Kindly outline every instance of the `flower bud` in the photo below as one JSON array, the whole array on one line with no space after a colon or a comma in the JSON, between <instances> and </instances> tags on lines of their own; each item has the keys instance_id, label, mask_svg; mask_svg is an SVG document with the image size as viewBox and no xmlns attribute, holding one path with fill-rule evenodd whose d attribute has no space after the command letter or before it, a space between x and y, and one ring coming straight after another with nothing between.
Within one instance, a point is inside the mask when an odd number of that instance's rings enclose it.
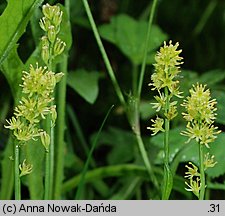
<instances>
[{"instance_id":1,"label":"flower bud","mask_svg":"<svg viewBox=\"0 0 225 216\"><path fill-rule=\"evenodd\" d=\"M47 32L48 38L51 43L54 43L56 38L56 31L55 26L52 25L48 27L48 31Z\"/></svg>"},{"instance_id":2,"label":"flower bud","mask_svg":"<svg viewBox=\"0 0 225 216\"><path fill-rule=\"evenodd\" d=\"M27 175L31 173L33 168L33 165L29 164L26 164L26 159L25 159L22 164L19 165L19 168L21 172L20 175L20 177Z\"/></svg>"},{"instance_id":3,"label":"flower bud","mask_svg":"<svg viewBox=\"0 0 225 216\"><path fill-rule=\"evenodd\" d=\"M66 45L67 44L60 39L58 37L56 40L56 43L55 43L53 51L54 55L55 56L59 55L63 52Z\"/></svg>"},{"instance_id":4,"label":"flower bud","mask_svg":"<svg viewBox=\"0 0 225 216\"><path fill-rule=\"evenodd\" d=\"M54 15L52 21L53 25L56 25L54 26L59 27L62 21L62 17L63 13L62 11L59 11L55 14Z\"/></svg>"},{"instance_id":5,"label":"flower bud","mask_svg":"<svg viewBox=\"0 0 225 216\"><path fill-rule=\"evenodd\" d=\"M60 72L61 73L56 73L55 75L56 83L58 83L64 75L64 73Z\"/></svg>"},{"instance_id":6,"label":"flower bud","mask_svg":"<svg viewBox=\"0 0 225 216\"><path fill-rule=\"evenodd\" d=\"M49 133L48 135L46 131L42 131L44 132L40 132L40 136L41 140L42 143L45 148L46 152L48 152L49 151L50 139Z\"/></svg>"},{"instance_id":7,"label":"flower bud","mask_svg":"<svg viewBox=\"0 0 225 216\"><path fill-rule=\"evenodd\" d=\"M47 19L45 18L47 17L43 17L42 20L41 18L39 24L42 29L46 32L51 24L49 20Z\"/></svg>"}]
</instances>

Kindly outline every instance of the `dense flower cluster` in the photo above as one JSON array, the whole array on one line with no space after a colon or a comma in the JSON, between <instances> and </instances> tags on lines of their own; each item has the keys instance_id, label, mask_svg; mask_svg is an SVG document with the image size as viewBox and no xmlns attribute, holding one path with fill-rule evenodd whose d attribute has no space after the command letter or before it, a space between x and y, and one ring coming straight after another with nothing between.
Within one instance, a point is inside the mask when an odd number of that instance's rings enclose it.
<instances>
[{"instance_id":1,"label":"dense flower cluster","mask_svg":"<svg viewBox=\"0 0 225 216\"><path fill-rule=\"evenodd\" d=\"M42 143L47 151L50 142L50 138L48 134L44 130L39 128L40 121L50 114L52 117L52 121L55 121L56 117L56 106L51 104L54 99L52 96L56 83L60 81L60 80L63 75L63 73L56 74L50 71L46 71L46 68L38 67L38 63L35 69L31 64L29 72L23 71L23 76L22 78L23 82L21 86L23 88L22 93L22 98L19 102L19 105L15 107L14 112L14 116L9 120L5 121L9 124L5 126L5 127L13 131L13 133L16 138L20 143L24 143L32 139L34 140L38 137L41 137Z\"/></svg>"},{"instance_id":2,"label":"dense flower cluster","mask_svg":"<svg viewBox=\"0 0 225 216\"><path fill-rule=\"evenodd\" d=\"M206 85L198 84L198 82L195 86L194 84L193 87L190 91L190 96L188 96L182 105L183 106L185 107L186 113L182 113L184 117L188 122L187 124L186 131L183 131L181 134L189 137L188 143L191 139L194 139L201 144L205 145L208 149L209 147L209 143L213 142L216 138L218 133L220 133L221 132L217 130L218 128L213 125L216 115L215 111L217 110L215 106L216 104L216 100L211 98L209 89L206 90Z\"/></svg>"},{"instance_id":3,"label":"dense flower cluster","mask_svg":"<svg viewBox=\"0 0 225 216\"><path fill-rule=\"evenodd\" d=\"M155 58L156 63L154 64L155 70L151 77L152 82L149 85L153 87L152 90L157 90L158 95L154 96L156 102L152 103L153 107L158 113L161 109L166 119L171 120L177 115L177 106L176 108L177 101L172 101L173 96L181 97L182 92L179 91L179 84L178 75L180 72L180 67L179 65L183 64L182 59L184 59L178 55L183 51L181 50L177 50L179 43L173 45L171 40L168 45L164 41L164 46L160 48L160 50L157 54ZM164 131L164 129L162 128L164 120L157 117L156 121L152 120L153 123L152 127L148 127L148 129L152 130L154 135L160 131Z\"/></svg>"},{"instance_id":4,"label":"dense flower cluster","mask_svg":"<svg viewBox=\"0 0 225 216\"><path fill-rule=\"evenodd\" d=\"M42 58L44 61L46 65L48 65L50 60L61 54L63 52L66 45L58 36L60 29L60 25L62 21L62 17L63 13L60 8L60 7L56 5L52 6L48 4L45 4L42 9L44 16L40 21L40 26L46 33L46 35L42 37Z\"/></svg>"},{"instance_id":5,"label":"dense flower cluster","mask_svg":"<svg viewBox=\"0 0 225 216\"><path fill-rule=\"evenodd\" d=\"M179 88L178 83L179 85L179 80L177 80L177 77L180 72L180 67L179 65L183 64L182 59L184 59L178 55L183 51L181 50L177 50L177 49L179 45L178 41L174 46L171 41L169 41L169 45L167 45L164 41L164 46L160 48L160 50L157 54L155 58L156 63L154 65L155 69L155 73L153 73L151 77L152 81L151 86L153 86L152 90L160 90L167 87L171 93L172 94L178 96L182 93L180 91L179 93Z\"/></svg>"}]
</instances>

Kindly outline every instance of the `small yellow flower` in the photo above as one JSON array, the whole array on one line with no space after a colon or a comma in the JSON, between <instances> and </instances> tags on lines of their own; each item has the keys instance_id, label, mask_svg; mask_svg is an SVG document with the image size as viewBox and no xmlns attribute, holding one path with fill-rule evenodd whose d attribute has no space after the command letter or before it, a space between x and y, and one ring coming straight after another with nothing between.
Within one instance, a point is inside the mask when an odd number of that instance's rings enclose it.
<instances>
[{"instance_id":1,"label":"small yellow flower","mask_svg":"<svg viewBox=\"0 0 225 216\"><path fill-rule=\"evenodd\" d=\"M33 165L29 164L26 163L26 159L25 159L22 164L19 165L19 168L21 172L20 175L20 177L27 175L31 173L33 168Z\"/></svg>"},{"instance_id":2,"label":"small yellow flower","mask_svg":"<svg viewBox=\"0 0 225 216\"><path fill-rule=\"evenodd\" d=\"M158 95L153 97L155 98L157 102L151 103L152 104L154 109L156 109L156 112L159 112L160 110L165 108L166 101L166 97L165 97L164 93L160 93L160 91L158 91L159 93L159 97Z\"/></svg>"},{"instance_id":3,"label":"small yellow flower","mask_svg":"<svg viewBox=\"0 0 225 216\"><path fill-rule=\"evenodd\" d=\"M217 163L218 162L214 160L215 156L213 154L210 158L210 156L208 152L207 154L205 154L204 163L204 167L205 171L207 168L211 168L215 166Z\"/></svg>"},{"instance_id":4,"label":"small yellow flower","mask_svg":"<svg viewBox=\"0 0 225 216\"><path fill-rule=\"evenodd\" d=\"M195 180L191 178L190 180L190 184L189 185L186 181L185 183L188 187L189 188L185 188L185 190L193 192L199 199L199 194L201 186L200 180L201 179L197 177Z\"/></svg>"},{"instance_id":5,"label":"small yellow flower","mask_svg":"<svg viewBox=\"0 0 225 216\"><path fill-rule=\"evenodd\" d=\"M198 167L193 164L194 163L189 162L189 165L191 166L186 165L185 167L189 170L188 171L184 173L187 174L183 177L190 179L194 177L197 177L201 175L198 173Z\"/></svg>"},{"instance_id":6,"label":"small yellow flower","mask_svg":"<svg viewBox=\"0 0 225 216\"><path fill-rule=\"evenodd\" d=\"M156 120L151 119L152 123L153 121L152 127L148 127L146 128L152 130L153 133L152 136L155 135L160 131L164 132L165 130L163 128L164 120L161 118L160 118L157 116Z\"/></svg>"}]
</instances>

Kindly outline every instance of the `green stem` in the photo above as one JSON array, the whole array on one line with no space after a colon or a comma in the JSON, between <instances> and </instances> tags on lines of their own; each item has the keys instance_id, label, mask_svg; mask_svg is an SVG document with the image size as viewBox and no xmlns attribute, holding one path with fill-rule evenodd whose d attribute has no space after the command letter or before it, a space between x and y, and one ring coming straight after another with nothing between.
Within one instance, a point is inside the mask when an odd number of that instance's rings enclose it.
<instances>
[{"instance_id":1,"label":"green stem","mask_svg":"<svg viewBox=\"0 0 225 216\"><path fill-rule=\"evenodd\" d=\"M66 94L66 90L67 70L67 55L62 56L62 61L60 65L60 71L64 71L64 75L62 79L59 83L58 85L57 98L56 97L57 103L57 111L59 114L57 119L56 128L57 135L56 146L56 154L55 174L54 195L54 199L60 199L61 187L63 179L64 173L63 174L64 164L64 154L65 144L64 140L65 122L65 114Z\"/></svg>"},{"instance_id":2,"label":"green stem","mask_svg":"<svg viewBox=\"0 0 225 216\"><path fill-rule=\"evenodd\" d=\"M199 200L204 200L205 192L205 179L204 164L204 145L203 145L199 143L199 154L200 170L200 179L201 183L200 192Z\"/></svg>"},{"instance_id":3,"label":"green stem","mask_svg":"<svg viewBox=\"0 0 225 216\"><path fill-rule=\"evenodd\" d=\"M147 55L150 39L150 35L152 27L153 18L154 16L157 3L157 0L154 0L152 5L149 18L147 34L145 42L145 47L143 59L141 67L140 77L138 87L138 98L140 98L142 89L143 82L145 71L146 65Z\"/></svg>"},{"instance_id":4,"label":"green stem","mask_svg":"<svg viewBox=\"0 0 225 216\"><path fill-rule=\"evenodd\" d=\"M50 114L49 114L46 119L46 121L45 125L46 131L50 136L50 144L48 152L46 150L46 154L45 175L45 190L44 199L46 200L50 200L52 197L53 184L54 166L54 128L52 124L52 120ZM49 71L52 71L52 54L53 46L51 43L50 50L50 58L47 67ZM50 104L53 105L53 102Z\"/></svg>"},{"instance_id":5,"label":"green stem","mask_svg":"<svg viewBox=\"0 0 225 216\"><path fill-rule=\"evenodd\" d=\"M15 180L15 200L21 200L21 186L19 170L19 148L20 148L17 142L15 140L15 153L14 151L15 157L14 155L15 159L14 157L15 162L14 166Z\"/></svg>"},{"instance_id":6,"label":"green stem","mask_svg":"<svg viewBox=\"0 0 225 216\"><path fill-rule=\"evenodd\" d=\"M170 122L169 120L166 116L165 121L165 125L164 142L164 164L169 164L169 138ZM165 113L168 114L169 108L169 100L168 89L166 86L165 91L166 102L165 109Z\"/></svg>"},{"instance_id":7,"label":"green stem","mask_svg":"<svg viewBox=\"0 0 225 216\"><path fill-rule=\"evenodd\" d=\"M47 150L45 153L45 183L44 198L45 200L49 200L50 198L50 154Z\"/></svg>"},{"instance_id":8,"label":"green stem","mask_svg":"<svg viewBox=\"0 0 225 216\"><path fill-rule=\"evenodd\" d=\"M140 133L135 133L138 144L139 149L143 160L149 176L152 182L158 191L159 187L159 185L157 179L155 175L152 167L148 157L147 152L144 145L143 141L140 135Z\"/></svg>"},{"instance_id":9,"label":"green stem","mask_svg":"<svg viewBox=\"0 0 225 216\"><path fill-rule=\"evenodd\" d=\"M122 92L120 88L116 78L113 70L111 66L110 62L103 45L99 34L94 20L91 12L90 7L87 1L88 0L82 0L90 23L95 37L97 43L100 51L101 53L105 64L112 82L117 95L120 101L120 103L124 106L122 107L126 107L126 103Z\"/></svg>"},{"instance_id":10,"label":"green stem","mask_svg":"<svg viewBox=\"0 0 225 216\"><path fill-rule=\"evenodd\" d=\"M172 182L172 175L170 170L169 161L169 138L170 122L167 115L166 117L165 115L165 124L164 141L164 178L163 182L162 199L164 200L168 200L171 192L172 186L171 188ZM168 115L169 109L169 94L167 86L165 89L166 104L165 105L165 114Z\"/></svg>"}]
</instances>

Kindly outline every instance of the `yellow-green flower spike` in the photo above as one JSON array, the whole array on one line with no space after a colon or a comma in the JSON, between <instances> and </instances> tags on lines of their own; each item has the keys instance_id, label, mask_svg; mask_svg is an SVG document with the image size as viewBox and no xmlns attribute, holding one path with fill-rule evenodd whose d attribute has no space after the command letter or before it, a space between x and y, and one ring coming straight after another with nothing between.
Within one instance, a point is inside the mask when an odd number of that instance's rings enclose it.
<instances>
[{"instance_id":1,"label":"yellow-green flower spike","mask_svg":"<svg viewBox=\"0 0 225 216\"><path fill-rule=\"evenodd\" d=\"M169 41L169 45L167 45L164 41L164 46L160 48L160 50L157 54L155 58L156 63L154 65L155 69L155 73L153 73L151 77L152 81L153 82L149 85L153 86L153 90L157 89L158 91L162 89L167 87L172 95L180 96L181 92L179 90L179 85L178 87L179 82L177 79L178 75L180 72L180 67L179 65L183 64L182 59L184 59L178 55L183 51L181 50L177 50L177 49L179 45L178 41L174 46L171 41Z\"/></svg>"},{"instance_id":2,"label":"yellow-green flower spike","mask_svg":"<svg viewBox=\"0 0 225 216\"><path fill-rule=\"evenodd\" d=\"M216 128L213 124L215 119L216 119L216 115L215 111L217 110L215 106L216 104L216 100L211 98L209 89L206 89L206 85L198 84L198 82L195 86L194 84L193 87L190 91L190 96L187 97L182 105L183 106L185 107L186 112L182 113L184 118L184 119L188 121L186 128L186 131L182 131L181 134L189 137L188 142L192 139L194 139L199 143L204 145L208 148L209 148L209 144L213 142L217 138L217 134L221 133L220 132L217 126Z\"/></svg>"}]
</instances>

